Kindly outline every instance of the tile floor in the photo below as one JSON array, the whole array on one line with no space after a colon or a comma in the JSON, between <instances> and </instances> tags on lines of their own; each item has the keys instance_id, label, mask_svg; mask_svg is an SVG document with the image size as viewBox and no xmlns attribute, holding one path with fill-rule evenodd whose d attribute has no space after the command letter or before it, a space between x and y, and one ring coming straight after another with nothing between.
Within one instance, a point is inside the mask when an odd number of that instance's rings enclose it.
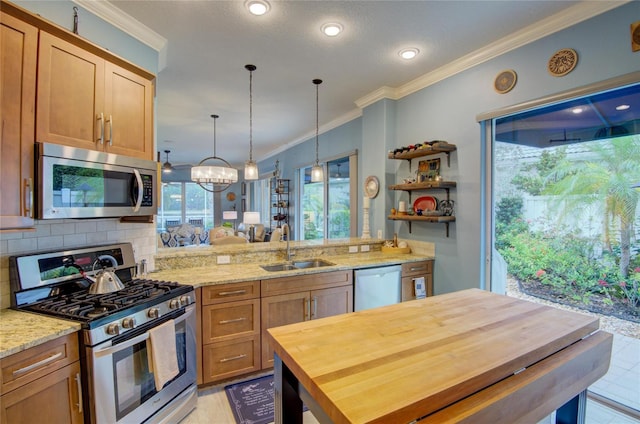
<instances>
[{"instance_id":1,"label":"tile floor","mask_svg":"<svg viewBox=\"0 0 640 424\"><path fill-rule=\"evenodd\" d=\"M614 338L612 353L612 359L608 373L592 386L590 390L597 394L617 401L640 411L640 340L616 334ZM225 386L236 381L230 381L223 384L213 386L199 391L198 407L180 424L234 424L234 418L224 390ZM640 420L634 419L609 408L589 398L587 402L586 419L586 424L640 424ZM304 424L315 424L318 422L309 411L304 413ZM250 378L268 374L264 373ZM550 422L545 420L540 423Z\"/></svg>"}]
</instances>

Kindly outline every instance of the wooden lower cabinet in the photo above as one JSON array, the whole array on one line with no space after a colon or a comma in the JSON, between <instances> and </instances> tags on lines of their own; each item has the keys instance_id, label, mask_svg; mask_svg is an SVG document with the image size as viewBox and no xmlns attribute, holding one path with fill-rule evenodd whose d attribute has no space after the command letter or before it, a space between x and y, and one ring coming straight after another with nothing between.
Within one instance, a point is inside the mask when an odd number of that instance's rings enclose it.
<instances>
[{"instance_id":1,"label":"wooden lower cabinet","mask_svg":"<svg viewBox=\"0 0 640 424\"><path fill-rule=\"evenodd\" d=\"M203 287L201 293L201 330L202 352L202 383L207 384L227 378L260 370L260 280L251 282L227 284Z\"/></svg>"},{"instance_id":2,"label":"wooden lower cabinet","mask_svg":"<svg viewBox=\"0 0 640 424\"><path fill-rule=\"evenodd\" d=\"M427 296L433 296L433 260L428 260L424 261L406 263L402 264L401 278L402 284L402 301L412 300L416 299L414 285L414 280L420 277L424 277L425 281L426 293Z\"/></svg>"},{"instance_id":3,"label":"wooden lower cabinet","mask_svg":"<svg viewBox=\"0 0 640 424\"><path fill-rule=\"evenodd\" d=\"M34 423L66 423L77 424L83 422L81 398L80 368L77 333L74 333L4 358L0 362L2 377L2 395L0 399L0 422L11 424Z\"/></svg>"},{"instance_id":4,"label":"wooden lower cabinet","mask_svg":"<svg viewBox=\"0 0 640 424\"><path fill-rule=\"evenodd\" d=\"M262 338L262 369L273 367L273 350L268 341L266 330L270 328L304 321L336 315L353 311L353 298L352 271L336 271L324 273L305 275L266 280L262 280L261 318Z\"/></svg>"}]
</instances>

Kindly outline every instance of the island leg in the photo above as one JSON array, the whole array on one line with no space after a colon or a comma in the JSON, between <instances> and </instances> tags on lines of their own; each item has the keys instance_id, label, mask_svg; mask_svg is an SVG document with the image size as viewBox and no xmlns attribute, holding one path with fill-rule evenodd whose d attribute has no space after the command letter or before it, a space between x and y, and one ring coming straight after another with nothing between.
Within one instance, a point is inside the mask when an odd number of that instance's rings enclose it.
<instances>
[{"instance_id":1,"label":"island leg","mask_svg":"<svg viewBox=\"0 0 640 424\"><path fill-rule=\"evenodd\" d=\"M276 353L274 359L274 420L275 424L302 424L303 404L297 389L299 384L298 380L283 362Z\"/></svg>"}]
</instances>

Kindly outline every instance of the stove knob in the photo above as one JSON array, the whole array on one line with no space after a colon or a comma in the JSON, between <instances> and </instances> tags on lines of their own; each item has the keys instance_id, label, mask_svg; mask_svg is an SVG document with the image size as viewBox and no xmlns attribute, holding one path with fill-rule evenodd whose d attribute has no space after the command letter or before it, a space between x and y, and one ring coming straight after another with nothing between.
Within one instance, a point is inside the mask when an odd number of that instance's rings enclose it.
<instances>
[{"instance_id":1,"label":"stove knob","mask_svg":"<svg viewBox=\"0 0 640 424\"><path fill-rule=\"evenodd\" d=\"M180 300L176 299L172 299L169 304L169 308L172 309L178 309L180 306Z\"/></svg>"},{"instance_id":2,"label":"stove knob","mask_svg":"<svg viewBox=\"0 0 640 424\"><path fill-rule=\"evenodd\" d=\"M190 304L191 300L190 296L186 295L184 295L180 297L180 304L185 306Z\"/></svg>"},{"instance_id":3,"label":"stove knob","mask_svg":"<svg viewBox=\"0 0 640 424\"><path fill-rule=\"evenodd\" d=\"M119 327L118 323L112 323L108 325L106 329L106 333L109 335L118 335L119 333Z\"/></svg>"},{"instance_id":4,"label":"stove knob","mask_svg":"<svg viewBox=\"0 0 640 424\"><path fill-rule=\"evenodd\" d=\"M123 328L130 329L135 327L135 318L131 317L126 317L128 318L124 318L121 323Z\"/></svg>"},{"instance_id":5,"label":"stove knob","mask_svg":"<svg viewBox=\"0 0 640 424\"><path fill-rule=\"evenodd\" d=\"M158 308L150 308L147 313L147 316L150 318L154 319L159 317L159 312Z\"/></svg>"}]
</instances>

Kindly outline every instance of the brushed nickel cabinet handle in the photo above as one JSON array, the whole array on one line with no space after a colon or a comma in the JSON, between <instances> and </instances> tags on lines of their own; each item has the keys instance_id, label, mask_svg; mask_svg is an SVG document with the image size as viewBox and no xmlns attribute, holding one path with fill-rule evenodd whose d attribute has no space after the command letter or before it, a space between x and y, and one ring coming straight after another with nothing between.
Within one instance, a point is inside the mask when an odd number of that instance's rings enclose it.
<instances>
[{"instance_id":1,"label":"brushed nickel cabinet handle","mask_svg":"<svg viewBox=\"0 0 640 424\"><path fill-rule=\"evenodd\" d=\"M33 182L32 178L24 178L24 190L25 190L23 202L23 215L30 218L34 218L33 207L34 194L33 187Z\"/></svg>"},{"instance_id":2,"label":"brushed nickel cabinet handle","mask_svg":"<svg viewBox=\"0 0 640 424\"><path fill-rule=\"evenodd\" d=\"M81 380L80 373L76 373L75 379L76 381L78 396L78 402L77 404L78 408L78 412L81 413L83 412L83 406L82 389L82 385Z\"/></svg>"},{"instance_id":3,"label":"brushed nickel cabinet handle","mask_svg":"<svg viewBox=\"0 0 640 424\"><path fill-rule=\"evenodd\" d=\"M58 352L58 353L39 361L27 366L14 371L12 373L14 377L19 376L35 369L46 365L56 360L62 356L62 352Z\"/></svg>"},{"instance_id":4,"label":"brushed nickel cabinet handle","mask_svg":"<svg viewBox=\"0 0 640 424\"><path fill-rule=\"evenodd\" d=\"M108 122L109 124L109 137L108 142L109 146L113 146L113 120L112 115L109 115L109 119L105 122Z\"/></svg>"},{"instance_id":5,"label":"brushed nickel cabinet handle","mask_svg":"<svg viewBox=\"0 0 640 424\"><path fill-rule=\"evenodd\" d=\"M313 302L314 306L313 308L312 319L316 317L317 315L317 296L314 296L313 298Z\"/></svg>"},{"instance_id":6,"label":"brushed nickel cabinet handle","mask_svg":"<svg viewBox=\"0 0 640 424\"><path fill-rule=\"evenodd\" d=\"M238 290L226 292L221 292L217 295L222 296L229 296L242 294L246 294L246 290L244 289L240 290Z\"/></svg>"},{"instance_id":7,"label":"brushed nickel cabinet handle","mask_svg":"<svg viewBox=\"0 0 640 424\"><path fill-rule=\"evenodd\" d=\"M218 362L223 363L241 359L246 357L248 355L246 354L241 354L233 357L220 359L220 361Z\"/></svg>"},{"instance_id":8,"label":"brushed nickel cabinet handle","mask_svg":"<svg viewBox=\"0 0 640 424\"><path fill-rule=\"evenodd\" d=\"M232 323L239 322L247 320L247 318L245 317L241 317L239 318L224 320L219 321L219 324L227 324Z\"/></svg>"},{"instance_id":9,"label":"brushed nickel cabinet handle","mask_svg":"<svg viewBox=\"0 0 640 424\"><path fill-rule=\"evenodd\" d=\"M100 136L98 139L99 142L100 140L100 144L104 144L105 129L104 124L104 115L103 113L99 113L101 114L97 117L97 121L100 121Z\"/></svg>"}]
</instances>

